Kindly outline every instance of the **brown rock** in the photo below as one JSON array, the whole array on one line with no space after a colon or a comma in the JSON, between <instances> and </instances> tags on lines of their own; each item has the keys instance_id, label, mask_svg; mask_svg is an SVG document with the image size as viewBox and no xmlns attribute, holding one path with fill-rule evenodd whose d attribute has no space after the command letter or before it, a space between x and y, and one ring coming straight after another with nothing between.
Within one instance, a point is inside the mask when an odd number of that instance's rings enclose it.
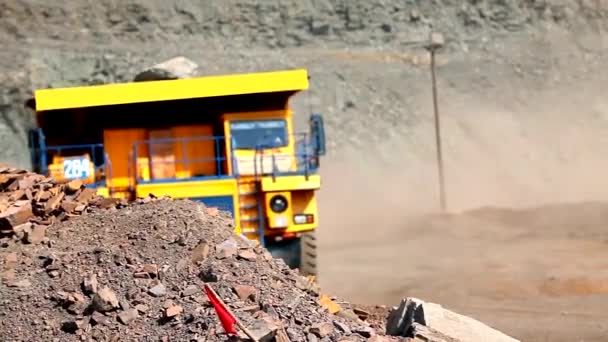
<instances>
[{"instance_id":1,"label":"brown rock","mask_svg":"<svg viewBox=\"0 0 608 342\"><path fill-rule=\"evenodd\" d=\"M210 251L209 246L206 242L202 241L193 249L191 256L191 259L192 263L196 264L200 262L202 262L208 257L209 251Z\"/></svg>"},{"instance_id":2,"label":"brown rock","mask_svg":"<svg viewBox=\"0 0 608 342\"><path fill-rule=\"evenodd\" d=\"M48 271L53 271L60 270L61 268L61 263L57 258L50 256L46 258L46 263L45 261L46 267L44 268Z\"/></svg>"},{"instance_id":3,"label":"brown rock","mask_svg":"<svg viewBox=\"0 0 608 342\"><path fill-rule=\"evenodd\" d=\"M27 203L27 204L19 206L13 206L4 211L0 213L0 229L6 228L11 229L16 226L23 224L29 221L30 218L34 217L32 209L31 204Z\"/></svg>"},{"instance_id":4,"label":"brown rock","mask_svg":"<svg viewBox=\"0 0 608 342\"><path fill-rule=\"evenodd\" d=\"M252 305L248 306L245 306L240 308L239 311L247 312L249 313L253 313L257 312L260 308L259 305Z\"/></svg>"},{"instance_id":5,"label":"brown rock","mask_svg":"<svg viewBox=\"0 0 608 342\"><path fill-rule=\"evenodd\" d=\"M359 317L353 310L349 309L341 309L340 311L335 314L338 316L347 319L347 320L356 321L360 318Z\"/></svg>"},{"instance_id":6,"label":"brown rock","mask_svg":"<svg viewBox=\"0 0 608 342\"><path fill-rule=\"evenodd\" d=\"M291 342L291 341L288 334L284 328L281 328L277 330L275 337L276 342Z\"/></svg>"},{"instance_id":7,"label":"brown rock","mask_svg":"<svg viewBox=\"0 0 608 342\"><path fill-rule=\"evenodd\" d=\"M333 322L336 328L337 328L342 332L348 335L350 335L352 332L349 326L346 324L336 320Z\"/></svg>"},{"instance_id":8,"label":"brown rock","mask_svg":"<svg viewBox=\"0 0 608 342\"><path fill-rule=\"evenodd\" d=\"M206 214L210 216L218 216L219 214L219 209L215 207L209 207L205 209Z\"/></svg>"},{"instance_id":9,"label":"brown rock","mask_svg":"<svg viewBox=\"0 0 608 342\"><path fill-rule=\"evenodd\" d=\"M313 334L320 338L323 338L333 333L334 331L334 325L330 322L322 322L320 323L316 323L311 326L310 331Z\"/></svg>"},{"instance_id":10,"label":"brown rock","mask_svg":"<svg viewBox=\"0 0 608 342\"><path fill-rule=\"evenodd\" d=\"M12 178L4 174L3 174L1 175L0 176L0 185L1 187L5 187L10 182L13 180Z\"/></svg>"},{"instance_id":11,"label":"brown rock","mask_svg":"<svg viewBox=\"0 0 608 342\"><path fill-rule=\"evenodd\" d=\"M232 256L237 254L238 248L237 242L233 239L228 239L217 245L216 248L218 252L218 257L221 259L232 257Z\"/></svg>"},{"instance_id":12,"label":"brown rock","mask_svg":"<svg viewBox=\"0 0 608 342\"><path fill-rule=\"evenodd\" d=\"M245 300L250 299L255 300L254 296L256 292L256 288L252 286L244 285L238 285L234 287L234 290L237 295L241 300Z\"/></svg>"},{"instance_id":13,"label":"brown rock","mask_svg":"<svg viewBox=\"0 0 608 342\"><path fill-rule=\"evenodd\" d=\"M359 308L352 308L353 312L362 320L364 320L364 321L368 319L370 315L370 313L366 311Z\"/></svg>"},{"instance_id":14,"label":"brown rock","mask_svg":"<svg viewBox=\"0 0 608 342\"><path fill-rule=\"evenodd\" d=\"M11 282L7 285L10 287L23 288L27 288L31 286L32 285L30 281L26 279L22 279L17 281Z\"/></svg>"},{"instance_id":15,"label":"brown rock","mask_svg":"<svg viewBox=\"0 0 608 342\"><path fill-rule=\"evenodd\" d=\"M37 244L41 243L44 239L45 238L46 230L47 227L42 225L35 225L31 231L31 232L25 234L25 239L27 243L33 244Z\"/></svg>"},{"instance_id":16,"label":"brown rock","mask_svg":"<svg viewBox=\"0 0 608 342\"><path fill-rule=\"evenodd\" d=\"M368 338L373 336L377 334L376 333L374 329L370 327L362 327L355 329L352 331L364 337Z\"/></svg>"},{"instance_id":17,"label":"brown rock","mask_svg":"<svg viewBox=\"0 0 608 342\"><path fill-rule=\"evenodd\" d=\"M85 188L77 195L75 200L80 203L88 203L96 196L97 192L95 189L87 188Z\"/></svg>"},{"instance_id":18,"label":"brown rock","mask_svg":"<svg viewBox=\"0 0 608 342\"><path fill-rule=\"evenodd\" d=\"M49 191L39 191L36 196L35 199L36 202L43 202L48 200L52 197L52 193Z\"/></svg>"},{"instance_id":19,"label":"brown rock","mask_svg":"<svg viewBox=\"0 0 608 342\"><path fill-rule=\"evenodd\" d=\"M93 306L96 311L101 312L106 312L111 311L119 307L119 301L115 293L108 287L105 287L99 291L93 298Z\"/></svg>"},{"instance_id":20,"label":"brown rock","mask_svg":"<svg viewBox=\"0 0 608 342\"><path fill-rule=\"evenodd\" d=\"M99 208L104 209L108 209L114 207L119 200L114 198L104 197L105 198L101 198L97 201L95 201L95 203Z\"/></svg>"},{"instance_id":21,"label":"brown rock","mask_svg":"<svg viewBox=\"0 0 608 342\"><path fill-rule=\"evenodd\" d=\"M86 312L87 308L87 304L85 302L75 301L67 308L67 310L70 314L77 315L82 315Z\"/></svg>"},{"instance_id":22,"label":"brown rock","mask_svg":"<svg viewBox=\"0 0 608 342\"><path fill-rule=\"evenodd\" d=\"M60 187L58 186L52 186L47 190L51 193L51 197L58 195L60 191Z\"/></svg>"},{"instance_id":23,"label":"brown rock","mask_svg":"<svg viewBox=\"0 0 608 342\"><path fill-rule=\"evenodd\" d=\"M84 296L82 294L75 292L74 291L71 295L75 302L84 302L86 301Z\"/></svg>"},{"instance_id":24,"label":"brown rock","mask_svg":"<svg viewBox=\"0 0 608 342\"><path fill-rule=\"evenodd\" d=\"M169 299L170 300L166 300L163 304L163 309L166 309L170 307L175 305L173 301Z\"/></svg>"},{"instance_id":25,"label":"brown rock","mask_svg":"<svg viewBox=\"0 0 608 342\"><path fill-rule=\"evenodd\" d=\"M205 295L201 295L199 296L195 296L193 299L195 302L201 305L209 305L210 303L209 298Z\"/></svg>"},{"instance_id":26,"label":"brown rock","mask_svg":"<svg viewBox=\"0 0 608 342\"><path fill-rule=\"evenodd\" d=\"M118 314L118 319L122 324L127 325L139 317L139 312L135 309L128 309Z\"/></svg>"},{"instance_id":27,"label":"brown rock","mask_svg":"<svg viewBox=\"0 0 608 342\"><path fill-rule=\"evenodd\" d=\"M49 215L51 213L57 209L58 209L61 203L61 202L65 196L65 193L56 191L59 192L56 194L50 199L45 203L45 214ZM52 188L55 189L59 189L57 188Z\"/></svg>"},{"instance_id":28,"label":"brown rock","mask_svg":"<svg viewBox=\"0 0 608 342\"><path fill-rule=\"evenodd\" d=\"M17 201L26 198L26 195L25 190L15 190L10 196L10 200L13 201Z\"/></svg>"},{"instance_id":29,"label":"brown rock","mask_svg":"<svg viewBox=\"0 0 608 342\"><path fill-rule=\"evenodd\" d=\"M4 271L0 272L0 280L7 283L12 282L16 279L16 274L15 270L11 268Z\"/></svg>"},{"instance_id":30,"label":"brown rock","mask_svg":"<svg viewBox=\"0 0 608 342\"><path fill-rule=\"evenodd\" d=\"M31 189L26 189L25 192L25 196L27 200L31 202L33 199L33 194Z\"/></svg>"},{"instance_id":31,"label":"brown rock","mask_svg":"<svg viewBox=\"0 0 608 342\"><path fill-rule=\"evenodd\" d=\"M72 194L76 192L82 188L83 184L84 183L80 180L73 180L69 182L66 185L65 189L68 194Z\"/></svg>"},{"instance_id":32,"label":"brown rock","mask_svg":"<svg viewBox=\"0 0 608 342\"><path fill-rule=\"evenodd\" d=\"M89 294L93 294L97 293L98 287L97 275L94 273L84 278L83 283L83 289L85 293Z\"/></svg>"},{"instance_id":33,"label":"brown rock","mask_svg":"<svg viewBox=\"0 0 608 342\"><path fill-rule=\"evenodd\" d=\"M245 260L251 261L256 260L257 256L255 252L253 250L249 249L245 249L238 252L238 257Z\"/></svg>"},{"instance_id":34,"label":"brown rock","mask_svg":"<svg viewBox=\"0 0 608 342\"><path fill-rule=\"evenodd\" d=\"M26 176L18 181L19 190L24 190L33 188L34 185L37 181L38 175L28 175L30 176Z\"/></svg>"},{"instance_id":35,"label":"brown rock","mask_svg":"<svg viewBox=\"0 0 608 342\"><path fill-rule=\"evenodd\" d=\"M91 314L91 319L95 324L104 325L108 325L109 323L109 318L106 316L98 312L93 312L92 316Z\"/></svg>"},{"instance_id":36,"label":"brown rock","mask_svg":"<svg viewBox=\"0 0 608 342\"><path fill-rule=\"evenodd\" d=\"M269 261L273 260L273 258L272 254L267 251L263 251L262 255L264 259L264 260Z\"/></svg>"},{"instance_id":37,"label":"brown rock","mask_svg":"<svg viewBox=\"0 0 608 342\"><path fill-rule=\"evenodd\" d=\"M189 297L196 294L200 291L199 287L195 285L189 285L182 291L181 296L184 297Z\"/></svg>"},{"instance_id":38,"label":"brown rock","mask_svg":"<svg viewBox=\"0 0 608 342\"><path fill-rule=\"evenodd\" d=\"M16 207L22 207L28 204L32 204L27 200L18 200L13 203L13 205Z\"/></svg>"},{"instance_id":39,"label":"brown rock","mask_svg":"<svg viewBox=\"0 0 608 342\"><path fill-rule=\"evenodd\" d=\"M181 306L177 305L173 305L168 308L165 309L165 317L169 318L174 317L182 313L183 312L183 308Z\"/></svg>"},{"instance_id":40,"label":"brown rock","mask_svg":"<svg viewBox=\"0 0 608 342\"><path fill-rule=\"evenodd\" d=\"M153 285L148 291L149 294L155 297L161 297L166 295L166 288L162 283L158 282L154 283L153 284Z\"/></svg>"},{"instance_id":41,"label":"brown rock","mask_svg":"<svg viewBox=\"0 0 608 342\"><path fill-rule=\"evenodd\" d=\"M21 176L13 176L13 181L8 185L7 190L13 192L19 189L19 184L18 180L22 178ZM14 180L17 179L17 181Z\"/></svg>"},{"instance_id":42,"label":"brown rock","mask_svg":"<svg viewBox=\"0 0 608 342\"><path fill-rule=\"evenodd\" d=\"M129 310L131 307L130 302L126 299L124 298L119 300L119 305L120 309L125 310Z\"/></svg>"},{"instance_id":43,"label":"brown rock","mask_svg":"<svg viewBox=\"0 0 608 342\"><path fill-rule=\"evenodd\" d=\"M52 298L55 300L62 303L70 304L74 302L73 296L72 298L69 293L62 291L58 291L54 297Z\"/></svg>"},{"instance_id":44,"label":"brown rock","mask_svg":"<svg viewBox=\"0 0 608 342\"><path fill-rule=\"evenodd\" d=\"M152 277L157 277L158 275L158 265L154 264L145 264L143 267L142 272L144 272L148 274Z\"/></svg>"},{"instance_id":45,"label":"brown rock","mask_svg":"<svg viewBox=\"0 0 608 342\"><path fill-rule=\"evenodd\" d=\"M257 341L264 342L271 341L275 339L276 334L279 327L275 323L270 320L266 319L256 319L252 324L247 327L250 332Z\"/></svg>"},{"instance_id":46,"label":"brown rock","mask_svg":"<svg viewBox=\"0 0 608 342\"><path fill-rule=\"evenodd\" d=\"M150 277L150 275L146 272L135 272L133 276L135 277L133 278L145 279L149 279Z\"/></svg>"},{"instance_id":47,"label":"brown rock","mask_svg":"<svg viewBox=\"0 0 608 342\"><path fill-rule=\"evenodd\" d=\"M31 222L27 222L14 227L13 228L13 232L16 234L24 233L23 234L31 232L31 230L33 225Z\"/></svg>"},{"instance_id":48,"label":"brown rock","mask_svg":"<svg viewBox=\"0 0 608 342\"><path fill-rule=\"evenodd\" d=\"M11 252L4 257L4 261L5 265L10 266L8 267L12 266L17 263L18 259L17 253L13 252Z\"/></svg>"},{"instance_id":49,"label":"brown rock","mask_svg":"<svg viewBox=\"0 0 608 342\"><path fill-rule=\"evenodd\" d=\"M149 309L150 308L146 305L143 304L139 304L135 306L135 308L138 312L142 313L146 313Z\"/></svg>"},{"instance_id":50,"label":"brown rock","mask_svg":"<svg viewBox=\"0 0 608 342\"><path fill-rule=\"evenodd\" d=\"M64 211L68 213L72 213L75 212L76 208L78 205L78 203L71 200L66 200L61 203L61 207Z\"/></svg>"}]
</instances>

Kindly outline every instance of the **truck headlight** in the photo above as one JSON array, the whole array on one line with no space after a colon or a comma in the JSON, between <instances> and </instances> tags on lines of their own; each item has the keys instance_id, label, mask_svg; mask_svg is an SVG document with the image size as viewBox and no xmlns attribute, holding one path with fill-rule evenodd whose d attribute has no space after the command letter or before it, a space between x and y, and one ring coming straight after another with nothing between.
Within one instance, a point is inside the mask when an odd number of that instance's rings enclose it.
<instances>
[{"instance_id":1,"label":"truck headlight","mask_svg":"<svg viewBox=\"0 0 608 342\"><path fill-rule=\"evenodd\" d=\"M274 195L270 200L270 207L273 212L277 213L281 213L287 210L288 204L287 200L284 196L280 195Z\"/></svg>"},{"instance_id":2,"label":"truck headlight","mask_svg":"<svg viewBox=\"0 0 608 342\"><path fill-rule=\"evenodd\" d=\"M295 224L310 224L314 223L314 215L310 214L296 214L298 215L294 215L293 219Z\"/></svg>"}]
</instances>

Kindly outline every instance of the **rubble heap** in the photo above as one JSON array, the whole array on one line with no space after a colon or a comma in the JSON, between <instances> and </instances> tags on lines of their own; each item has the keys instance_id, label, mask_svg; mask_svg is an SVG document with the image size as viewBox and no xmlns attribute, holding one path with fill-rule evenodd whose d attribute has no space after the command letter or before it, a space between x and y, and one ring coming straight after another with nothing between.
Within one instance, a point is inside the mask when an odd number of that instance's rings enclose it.
<instances>
[{"instance_id":1,"label":"rubble heap","mask_svg":"<svg viewBox=\"0 0 608 342\"><path fill-rule=\"evenodd\" d=\"M375 336L378 332L356 316L333 314L319 303L320 297L315 285L288 267L282 260L273 258L265 249L246 239L233 234L229 218L206 211L202 205L189 201L161 199L144 204L131 203L118 210L93 209L85 215L77 216L65 221L56 221L46 233L47 243L9 244L0 250L0 290L2 294L0 310L0 336L9 336L14 341L37 340L85 341L92 340L112 341L137 339L195 341L227 340L214 309L204 291L204 284L208 284L248 330L259 340L304 341L365 341Z\"/></svg>"},{"instance_id":2,"label":"rubble heap","mask_svg":"<svg viewBox=\"0 0 608 342\"><path fill-rule=\"evenodd\" d=\"M61 183L49 178L22 170L0 166L0 326L0 335L13 341L120 341L124 340L185 341L226 341L228 337L206 290L210 288L237 318L239 337L259 341L343 341L414 341L455 342L474 339L516 341L478 322L416 299L407 299L393 309L343 305L320 293L314 281L300 275L255 242L234 234L231 217L193 201L149 198L130 203L103 198L77 181Z\"/></svg>"},{"instance_id":3,"label":"rubble heap","mask_svg":"<svg viewBox=\"0 0 608 342\"><path fill-rule=\"evenodd\" d=\"M110 208L118 204L116 200L97 196L96 190L85 187L81 181L77 180L69 182L58 182L52 178L29 172L25 170L0 165L0 244L5 245L13 241L34 244L46 241L45 234L47 227L55 222L64 220L70 217L80 215L90 207Z\"/></svg>"}]
</instances>

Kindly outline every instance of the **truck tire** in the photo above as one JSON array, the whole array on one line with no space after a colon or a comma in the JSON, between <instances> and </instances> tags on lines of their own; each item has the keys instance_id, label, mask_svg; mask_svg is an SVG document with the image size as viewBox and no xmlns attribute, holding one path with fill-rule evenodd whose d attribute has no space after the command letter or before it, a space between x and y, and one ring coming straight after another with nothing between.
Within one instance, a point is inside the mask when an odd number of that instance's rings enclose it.
<instances>
[{"instance_id":1,"label":"truck tire","mask_svg":"<svg viewBox=\"0 0 608 342\"><path fill-rule=\"evenodd\" d=\"M309 275L313 276L317 276L317 244L315 231L310 231L312 232L307 232L301 235L300 240L300 273L307 276Z\"/></svg>"}]
</instances>

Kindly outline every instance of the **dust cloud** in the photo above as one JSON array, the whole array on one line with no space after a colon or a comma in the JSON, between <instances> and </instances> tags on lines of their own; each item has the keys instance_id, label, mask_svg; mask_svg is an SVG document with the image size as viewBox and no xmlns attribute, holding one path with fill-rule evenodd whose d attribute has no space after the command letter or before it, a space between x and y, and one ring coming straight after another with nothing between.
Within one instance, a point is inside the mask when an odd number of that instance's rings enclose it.
<instances>
[{"instance_id":1,"label":"dust cloud","mask_svg":"<svg viewBox=\"0 0 608 342\"><path fill-rule=\"evenodd\" d=\"M496 101L480 98L475 102L464 101L456 92L447 92L442 105L445 114L442 122L449 215L440 215L432 124L428 122L417 128L417 135L424 136L424 150L431 153L426 156L414 153L404 138L402 157L387 161L375 157L382 146L356 154L326 157L322 165L322 188L319 195L320 216L319 243L320 283L324 289L360 303L392 305L405 296L418 296L480 319L513 336L526 340L546 340L557 341L580 337L566 322L574 317L587 317L586 326L602 320L608 272L601 261L608 257L606 224L608 217L608 178L604 176L608 166L608 103L601 93L601 86L589 82L574 88L531 92L524 104L515 99ZM539 333L537 325L520 323L527 318L552 326L565 327ZM592 326L585 336L590 340L607 332L600 326ZM573 316L561 315L571 311Z\"/></svg>"}]
</instances>

